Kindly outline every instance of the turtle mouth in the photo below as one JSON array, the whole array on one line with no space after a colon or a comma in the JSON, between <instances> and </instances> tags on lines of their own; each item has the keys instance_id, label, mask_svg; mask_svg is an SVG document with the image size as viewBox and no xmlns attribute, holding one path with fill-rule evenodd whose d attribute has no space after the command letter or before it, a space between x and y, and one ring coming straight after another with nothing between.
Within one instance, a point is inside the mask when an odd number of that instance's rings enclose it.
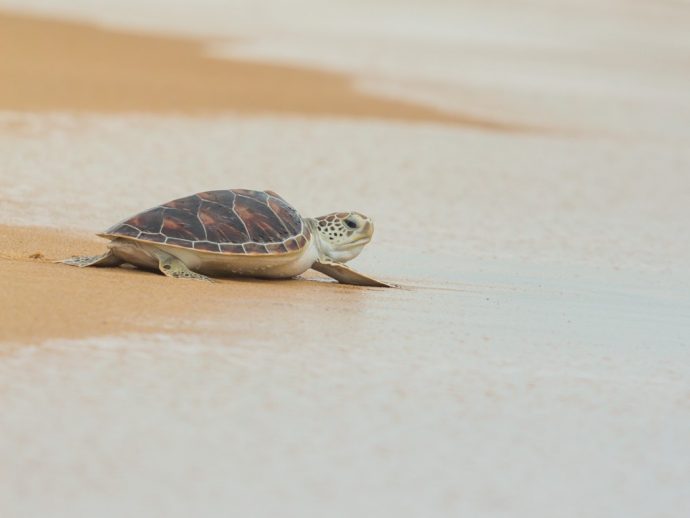
<instances>
[{"instance_id":1,"label":"turtle mouth","mask_svg":"<svg viewBox=\"0 0 690 518\"><path fill-rule=\"evenodd\" d=\"M364 245L371 241L371 237L369 236L364 236L359 238L344 245L347 248Z\"/></svg>"}]
</instances>

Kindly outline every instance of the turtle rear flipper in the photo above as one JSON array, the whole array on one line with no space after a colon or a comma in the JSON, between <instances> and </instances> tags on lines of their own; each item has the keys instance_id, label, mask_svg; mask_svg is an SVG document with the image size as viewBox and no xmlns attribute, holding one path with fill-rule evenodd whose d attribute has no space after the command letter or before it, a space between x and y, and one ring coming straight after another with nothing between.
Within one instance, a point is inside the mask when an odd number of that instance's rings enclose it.
<instances>
[{"instance_id":1,"label":"turtle rear flipper","mask_svg":"<svg viewBox=\"0 0 690 518\"><path fill-rule=\"evenodd\" d=\"M162 273L169 277L200 280L210 282L216 282L208 277L195 272L189 269L183 261L176 257L163 251L157 250L159 251L153 252L159 261L159 268Z\"/></svg>"},{"instance_id":2,"label":"turtle rear flipper","mask_svg":"<svg viewBox=\"0 0 690 518\"><path fill-rule=\"evenodd\" d=\"M109 251L99 255L93 256L74 256L68 259L55 262L80 267L94 266L105 267L116 267L124 262L116 256L109 249Z\"/></svg>"},{"instance_id":3,"label":"turtle rear flipper","mask_svg":"<svg viewBox=\"0 0 690 518\"><path fill-rule=\"evenodd\" d=\"M317 261L312 266L313 269L318 271L335 279L340 283L360 286L381 287L385 287L390 288L395 286L393 285L379 281L356 271L343 264L329 261Z\"/></svg>"}]
</instances>

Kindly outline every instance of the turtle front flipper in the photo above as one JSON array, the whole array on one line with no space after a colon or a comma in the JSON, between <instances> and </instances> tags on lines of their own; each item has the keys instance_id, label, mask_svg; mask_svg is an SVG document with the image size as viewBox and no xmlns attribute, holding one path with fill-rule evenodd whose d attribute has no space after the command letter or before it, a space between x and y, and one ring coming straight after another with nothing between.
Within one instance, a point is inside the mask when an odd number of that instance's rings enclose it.
<instances>
[{"instance_id":1,"label":"turtle front flipper","mask_svg":"<svg viewBox=\"0 0 690 518\"><path fill-rule=\"evenodd\" d=\"M389 288L394 287L394 285L382 282L355 271L344 264L328 261L317 261L312 266L313 269L318 271L335 279L340 283L360 286L381 287L385 287Z\"/></svg>"},{"instance_id":2,"label":"turtle front flipper","mask_svg":"<svg viewBox=\"0 0 690 518\"><path fill-rule=\"evenodd\" d=\"M201 280L209 282L214 282L213 280L203 275L197 273L190 270L182 260L168 253L159 250L155 252L155 254L159 261L159 268L162 273L170 277Z\"/></svg>"},{"instance_id":3,"label":"turtle front flipper","mask_svg":"<svg viewBox=\"0 0 690 518\"><path fill-rule=\"evenodd\" d=\"M97 266L100 267L116 267L124 262L116 256L109 249L109 251L99 255L93 256L76 256L56 262L79 267Z\"/></svg>"}]
</instances>

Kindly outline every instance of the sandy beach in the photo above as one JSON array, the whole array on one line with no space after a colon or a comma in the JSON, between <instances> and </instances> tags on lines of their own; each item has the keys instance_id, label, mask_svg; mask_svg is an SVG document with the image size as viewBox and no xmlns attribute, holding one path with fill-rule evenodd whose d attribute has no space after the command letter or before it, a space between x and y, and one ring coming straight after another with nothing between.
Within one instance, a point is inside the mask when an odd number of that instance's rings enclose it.
<instances>
[{"instance_id":1,"label":"sandy beach","mask_svg":"<svg viewBox=\"0 0 690 518\"><path fill-rule=\"evenodd\" d=\"M3 1L0 16L0 368L0 507L3 518L43 516L258 516L684 517L690 505L690 294L690 109L688 61L690 8L682 3L529 2L516 12L504 4L430 2L422 13L413 2L368 4L301 0L290 9L272 2L257 8L241 0L161 7L157 0L100 7L83 1L44 3ZM77 270L53 261L77 254L101 253L107 242L94 234L138 211L193 192L236 187L277 190L306 216L356 209L375 218L376 235L352 267L400 286L393 290L340 285L314 271L287 281L224 279L214 284L175 280L131 268Z\"/></svg>"}]
</instances>

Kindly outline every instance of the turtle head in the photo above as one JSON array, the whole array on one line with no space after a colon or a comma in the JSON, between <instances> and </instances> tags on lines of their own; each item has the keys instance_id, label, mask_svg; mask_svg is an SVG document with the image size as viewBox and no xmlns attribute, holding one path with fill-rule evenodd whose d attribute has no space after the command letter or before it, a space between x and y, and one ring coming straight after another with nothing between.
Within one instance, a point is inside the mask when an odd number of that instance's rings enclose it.
<instances>
[{"instance_id":1,"label":"turtle head","mask_svg":"<svg viewBox=\"0 0 690 518\"><path fill-rule=\"evenodd\" d=\"M373 221L363 214L356 212L339 212L325 215L313 219L315 234L319 237L318 241L320 252L328 259L335 262L344 263L353 259L359 255L365 245L370 242L374 229Z\"/></svg>"}]
</instances>

